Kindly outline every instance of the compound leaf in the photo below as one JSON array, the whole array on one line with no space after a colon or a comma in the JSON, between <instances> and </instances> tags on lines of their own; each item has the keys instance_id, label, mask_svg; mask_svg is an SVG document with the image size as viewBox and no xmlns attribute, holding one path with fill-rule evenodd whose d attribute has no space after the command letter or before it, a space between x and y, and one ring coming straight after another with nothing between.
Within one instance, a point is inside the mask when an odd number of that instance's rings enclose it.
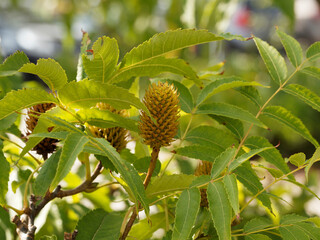
<instances>
[{"instance_id":1,"label":"compound leaf","mask_svg":"<svg viewBox=\"0 0 320 240\"><path fill-rule=\"evenodd\" d=\"M314 61L320 58L320 42L316 42L314 43L308 48L306 52L306 56L309 61Z\"/></svg>"},{"instance_id":2,"label":"compound leaf","mask_svg":"<svg viewBox=\"0 0 320 240\"><path fill-rule=\"evenodd\" d=\"M10 169L10 165L8 161L6 159L2 151L3 147L3 143L4 142L0 141L0 164L1 168L0 181L0 205L2 205L6 203L5 197L8 190L8 186Z\"/></svg>"},{"instance_id":3,"label":"compound leaf","mask_svg":"<svg viewBox=\"0 0 320 240\"><path fill-rule=\"evenodd\" d=\"M6 58L4 62L1 64L0 65L0 77L9 76L13 75L18 72L18 71L24 64L29 63L29 60L27 56L24 52L18 51L15 52L15 53Z\"/></svg>"}]
</instances>

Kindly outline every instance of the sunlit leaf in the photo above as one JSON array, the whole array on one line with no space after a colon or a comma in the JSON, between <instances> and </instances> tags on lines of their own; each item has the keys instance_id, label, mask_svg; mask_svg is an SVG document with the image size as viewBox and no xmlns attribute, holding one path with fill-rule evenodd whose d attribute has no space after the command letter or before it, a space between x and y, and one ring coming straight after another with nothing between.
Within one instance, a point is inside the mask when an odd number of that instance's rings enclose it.
<instances>
[{"instance_id":1,"label":"sunlit leaf","mask_svg":"<svg viewBox=\"0 0 320 240\"><path fill-rule=\"evenodd\" d=\"M308 163L306 167L305 166L305 171L306 179L308 179L308 176L310 169L315 162L320 161L320 147L318 147L311 158L308 161Z\"/></svg>"},{"instance_id":2,"label":"sunlit leaf","mask_svg":"<svg viewBox=\"0 0 320 240\"><path fill-rule=\"evenodd\" d=\"M15 52L15 53L6 58L4 62L1 64L0 65L0 77L9 76L13 75L18 72L18 71L24 64L29 63L29 60L27 56L24 52L18 51Z\"/></svg>"},{"instance_id":3,"label":"sunlit leaf","mask_svg":"<svg viewBox=\"0 0 320 240\"><path fill-rule=\"evenodd\" d=\"M320 58L320 42L316 42L314 43L308 48L306 52L306 56L309 61L314 61Z\"/></svg>"},{"instance_id":4,"label":"sunlit leaf","mask_svg":"<svg viewBox=\"0 0 320 240\"><path fill-rule=\"evenodd\" d=\"M301 153L297 153L290 156L288 160L289 160L290 163L298 167L299 167L304 164L304 163L306 159L306 155L304 153L300 152Z\"/></svg>"}]
</instances>

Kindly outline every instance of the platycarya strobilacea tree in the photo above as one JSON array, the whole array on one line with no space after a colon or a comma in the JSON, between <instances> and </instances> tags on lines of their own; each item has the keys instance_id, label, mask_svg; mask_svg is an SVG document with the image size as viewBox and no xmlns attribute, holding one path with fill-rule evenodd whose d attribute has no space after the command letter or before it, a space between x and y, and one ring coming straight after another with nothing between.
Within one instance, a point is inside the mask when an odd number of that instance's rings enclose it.
<instances>
[{"instance_id":1,"label":"platycarya strobilacea tree","mask_svg":"<svg viewBox=\"0 0 320 240\"><path fill-rule=\"evenodd\" d=\"M320 198L303 183L296 181L295 172L304 169L307 180L311 166L320 159L319 144L300 119L279 103L271 106L271 100L281 92L290 94L320 112L320 97L301 83L289 83L300 72L320 79L320 68L315 66L320 57L320 42L313 43L305 52L294 38L277 29L277 33L284 47L292 71L288 73L285 59L273 46L254 36L248 39L230 34L217 35L204 30L179 29L158 34L127 53L120 62L117 40L104 36L98 39L88 51L89 37L84 33L76 80L68 79L63 68L54 59L39 59L36 64L30 63L24 52L17 52L7 58L0 67L0 76L4 78L21 72L37 74L49 88L25 88L8 92L0 101L0 146L2 150L0 154L0 231L1 237L28 239L57 239L54 235L42 236L35 221L44 207L72 195L74 202L67 201L68 209L73 209L74 204L83 207L83 211L72 211L74 224L64 224L65 239L89 240L108 239L213 239L223 240L238 239L320 239L319 217L302 216L295 213L279 216L279 204L285 204L280 196L268 193L273 186L284 181L292 183L308 191L311 197ZM254 42L269 73L275 87L273 94L263 100L260 94L266 87L256 81L250 81L218 71L221 64L198 73L182 59L172 57L170 53L192 46L221 40L250 41ZM279 122L314 145L314 155L308 160L304 153L298 153L285 160L277 149L265 137L253 135L252 129L271 129L261 116L266 116ZM247 104L234 105L216 100L216 94L225 91L237 91L256 107L256 111L246 109ZM180 172L172 173L169 165L176 161L199 161L193 175ZM23 202L21 208L14 206L11 199L6 196L8 189L21 191ZM245 212L251 206L260 209L261 217L256 218ZM116 211L109 206L112 201L124 201L124 209ZM162 152L166 152L171 156L161 164L158 159ZM263 185L257 171L261 174L268 176L269 182ZM84 198L99 208L93 210L84 203ZM10 180L12 188L8 188L10 173L13 180L18 174L20 181ZM26 129L18 129L22 121L26 121ZM146 218L138 217L141 211L145 212ZM149 209L155 206L156 210L151 213ZM18 144L13 135L21 139ZM103 190L102 194L91 197Z\"/></svg>"}]
</instances>

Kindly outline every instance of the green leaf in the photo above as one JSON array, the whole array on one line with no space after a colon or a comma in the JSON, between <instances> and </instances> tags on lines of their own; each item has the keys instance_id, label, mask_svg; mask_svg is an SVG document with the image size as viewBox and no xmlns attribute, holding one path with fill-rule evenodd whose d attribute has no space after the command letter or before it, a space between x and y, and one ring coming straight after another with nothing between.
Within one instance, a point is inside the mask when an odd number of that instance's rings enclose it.
<instances>
[{"instance_id":1,"label":"green leaf","mask_svg":"<svg viewBox=\"0 0 320 240\"><path fill-rule=\"evenodd\" d=\"M44 235L46 236L42 236L38 239L41 240L57 240L57 236L55 235L50 235L52 236Z\"/></svg>"},{"instance_id":2,"label":"green leaf","mask_svg":"<svg viewBox=\"0 0 320 240\"><path fill-rule=\"evenodd\" d=\"M254 232L260 230L261 230L268 227L272 225L271 221L269 219L262 217L258 217L253 219L252 219L248 222L245 224L244 228L244 232L247 233Z\"/></svg>"},{"instance_id":3,"label":"green leaf","mask_svg":"<svg viewBox=\"0 0 320 240\"><path fill-rule=\"evenodd\" d=\"M230 172L234 170L246 161L248 160L255 155L260 153L261 152L268 150L273 148L273 146L271 147L267 147L255 149L250 150L249 152L243 154L237 158L233 161L231 163L229 166L229 169L228 169Z\"/></svg>"},{"instance_id":4,"label":"green leaf","mask_svg":"<svg viewBox=\"0 0 320 240\"><path fill-rule=\"evenodd\" d=\"M23 65L19 70L19 72L22 72L34 74L39 76L48 86L52 91L58 90L64 86L67 82L68 81L67 76L64 69L61 67L59 63L54 60L49 58L50 59L40 59L38 60L36 65L32 63L28 63Z\"/></svg>"},{"instance_id":5,"label":"green leaf","mask_svg":"<svg viewBox=\"0 0 320 240\"><path fill-rule=\"evenodd\" d=\"M314 225L318 228L320 228L320 217L314 216L316 217L307 218L309 219L305 220L311 223L316 224Z\"/></svg>"},{"instance_id":6,"label":"green leaf","mask_svg":"<svg viewBox=\"0 0 320 240\"><path fill-rule=\"evenodd\" d=\"M90 138L90 142L104 154L112 163L116 168L134 195L137 201L140 201L147 215L149 214L149 209L143 184L141 179L134 167L128 162L122 159L117 151L112 147L108 141L102 138Z\"/></svg>"},{"instance_id":7,"label":"green leaf","mask_svg":"<svg viewBox=\"0 0 320 240\"><path fill-rule=\"evenodd\" d=\"M123 218L122 216L115 212L111 213L106 212L102 209L98 209L91 211L82 218L80 220L77 225L76 229L78 230L77 239L78 240L114 240L119 238L120 230Z\"/></svg>"},{"instance_id":8,"label":"green leaf","mask_svg":"<svg viewBox=\"0 0 320 240\"><path fill-rule=\"evenodd\" d=\"M13 75L18 72L18 71L24 64L29 63L29 60L27 56L24 52L18 51L15 52L15 53L6 58L4 62L0 65L0 77L9 76Z\"/></svg>"},{"instance_id":9,"label":"green leaf","mask_svg":"<svg viewBox=\"0 0 320 240\"><path fill-rule=\"evenodd\" d=\"M246 81L238 77L234 76L229 76L231 77L220 77L218 78L213 82L209 84L200 92L198 96L196 105L198 106L199 105L207 99L213 95L226 90L229 89L244 86L260 86L262 85L258 83L253 81L251 82Z\"/></svg>"},{"instance_id":10,"label":"green leaf","mask_svg":"<svg viewBox=\"0 0 320 240\"><path fill-rule=\"evenodd\" d=\"M128 238L143 240L147 240L151 239L152 236L155 231L161 228L161 229L165 229L166 227L166 222L165 213L161 212L150 216L150 220L146 219L141 220L136 224L134 224L130 232L129 233ZM171 223L173 218L169 218L169 223ZM151 222L152 224L149 223Z\"/></svg>"},{"instance_id":11,"label":"green leaf","mask_svg":"<svg viewBox=\"0 0 320 240\"><path fill-rule=\"evenodd\" d=\"M244 134L243 124L240 120L236 119L234 119L226 117L213 115L209 115L209 116L217 121L221 124L223 125L233 133L238 139L242 139L242 138Z\"/></svg>"},{"instance_id":12,"label":"green leaf","mask_svg":"<svg viewBox=\"0 0 320 240\"><path fill-rule=\"evenodd\" d=\"M232 210L225 190L222 182L212 182L214 183L209 183L207 191L207 195L209 203L209 209L213 220L214 226L218 234L219 238L219 240L231 240L231 214Z\"/></svg>"},{"instance_id":13,"label":"green leaf","mask_svg":"<svg viewBox=\"0 0 320 240\"><path fill-rule=\"evenodd\" d=\"M292 213L294 214L289 214L282 216L280 220L280 224L283 225L292 224L300 222L307 220L307 217L305 217Z\"/></svg>"},{"instance_id":14,"label":"green leaf","mask_svg":"<svg viewBox=\"0 0 320 240\"><path fill-rule=\"evenodd\" d=\"M233 210L236 215L239 213L239 207L238 190L237 181L234 173L230 175L228 174L224 176L223 181L226 192L231 206Z\"/></svg>"},{"instance_id":15,"label":"green leaf","mask_svg":"<svg viewBox=\"0 0 320 240\"><path fill-rule=\"evenodd\" d=\"M21 110L22 109L26 108L42 103L57 103L57 101L52 95L41 89L23 89L25 90L12 91L7 94L4 98L0 100L0 119L2 119L8 116L13 113Z\"/></svg>"},{"instance_id":16,"label":"green leaf","mask_svg":"<svg viewBox=\"0 0 320 240\"><path fill-rule=\"evenodd\" d=\"M287 67L283 58L280 54L275 48L259 38L255 37L253 38L261 56L273 80L279 85L283 82L287 75Z\"/></svg>"},{"instance_id":17,"label":"green leaf","mask_svg":"<svg viewBox=\"0 0 320 240\"><path fill-rule=\"evenodd\" d=\"M258 155L265 159L268 162L272 164L282 171L282 172L286 174L290 172L290 170L288 166L280 153L275 147L268 150L259 153ZM273 147L273 145L266 139L262 137L257 136L254 136L250 137L246 140L245 145L251 149L254 149L266 147Z\"/></svg>"},{"instance_id":18,"label":"green leaf","mask_svg":"<svg viewBox=\"0 0 320 240\"><path fill-rule=\"evenodd\" d=\"M90 109L83 109L78 111L77 113L83 121L87 122L88 124L102 128L119 127L125 128L132 131L138 132L138 122L129 118L124 117L120 115L107 110L100 110L96 108L92 108Z\"/></svg>"},{"instance_id":19,"label":"green leaf","mask_svg":"<svg viewBox=\"0 0 320 240\"><path fill-rule=\"evenodd\" d=\"M259 108L260 108L262 104L262 100L261 96L259 92L255 87L251 86L245 86L243 87L237 88L236 90L240 92L240 93L246 97L252 102Z\"/></svg>"},{"instance_id":20,"label":"green leaf","mask_svg":"<svg viewBox=\"0 0 320 240\"><path fill-rule=\"evenodd\" d=\"M307 140L312 143L315 147L319 147L319 144L312 136L309 131L299 118L293 115L293 114L283 107L279 106L268 106L263 112L263 114L275 119L280 122L287 126Z\"/></svg>"},{"instance_id":21,"label":"green leaf","mask_svg":"<svg viewBox=\"0 0 320 240\"><path fill-rule=\"evenodd\" d=\"M306 52L306 56L309 61L314 61L320 58L320 42L316 42L314 43L308 48Z\"/></svg>"},{"instance_id":22,"label":"green leaf","mask_svg":"<svg viewBox=\"0 0 320 240\"><path fill-rule=\"evenodd\" d=\"M1 223L0 230L2 226L5 230L10 230L11 233L14 233L16 229L16 226L12 223L11 218L7 209L4 209L4 208L0 206L0 221Z\"/></svg>"},{"instance_id":23,"label":"green leaf","mask_svg":"<svg viewBox=\"0 0 320 240\"><path fill-rule=\"evenodd\" d=\"M45 121L49 121L52 125L57 126L64 130L71 132L81 134L79 135L83 134L83 132L72 124L65 120L58 117L52 116L54 115L47 114L43 114L38 122L39 125L39 121L43 120L42 119Z\"/></svg>"},{"instance_id":24,"label":"green leaf","mask_svg":"<svg viewBox=\"0 0 320 240\"><path fill-rule=\"evenodd\" d=\"M320 147L318 147L311 158L308 161L308 163L306 167L305 166L305 171L306 179L308 179L308 177L309 171L313 164L318 161L320 160Z\"/></svg>"},{"instance_id":25,"label":"green leaf","mask_svg":"<svg viewBox=\"0 0 320 240\"><path fill-rule=\"evenodd\" d=\"M77 157L82 151L84 146L88 141L88 139L83 135L76 133L70 133L64 142L64 146L63 146L55 176L50 187L50 190L53 190L66 175L68 174L72 167Z\"/></svg>"},{"instance_id":26,"label":"green leaf","mask_svg":"<svg viewBox=\"0 0 320 240\"><path fill-rule=\"evenodd\" d=\"M320 200L320 198L317 194L304 184L302 184L294 180L290 179L284 179L282 180L290 182L292 183L307 191L313 195L315 197Z\"/></svg>"},{"instance_id":27,"label":"green leaf","mask_svg":"<svg viewBox=\"0 0 320 240\"><path fill-rule=\"evenodd\" d=\"M192 94L191 94L189 89L181 83L176 81L170 80L165 80L169 83L174 84L174 85L178 91L179 95L180 104L181 110L182 110L187 113L191 113L194 107L194 102Z\"/></svg>"},{"instance_id":28,"label":"green leaf","mask_svg":"<svg viewBox=\"0 0 320 240\"><path fill-rule=\"evenodd\" d=\"M284 175L283 172L277 169L266 167L262 165L258 164L260 165L254 167L259 167L265 169L275 178L279 178L283 176Z\"/></svg>"},{"instance_id":29,"label":"green leaf","mask_svg":"<svg viewBox=\"0 0 320 240\"><path fill-rule=\"evenodd\" d=\"M225 103L220 102L218 103L212 103L204 104L199 106L197 112L196 110L196 114L212 114L236 119L250 123L251 123L263 128L267 127L259 120L248 111L236 106Z\"/></svg>"},{"instance_id":30,"label":"green leaf","mask_svg":"<svg viewBox=\"0 0 320 240\"><path fill-rule=\"evenodd\" d=\"M192 79L198 78L195 72L185 61L181 59L177 59L167 58L160 56L160 57L148 59L138 64L134 64L117 70L110 80L111 83L115 83L127 80L133 77L139 77L143 76L154 77L164 72L168 72L180 75Z\"/></svg>"},{"instance_id":31,"label":"green leaf","mask_svg":"<svg viewBox=\"0 0 320 240\"><path fill-rule=\"evenodd\" d=\"M213 179L217 178L220 174L227 166L234 156L236 152L236 148L234 147L230 147L227 149L217 157L216 157L214 162L212 166L211 174L211 178Z\"/></svg>"},{"instance_id":32,"label":"green leaf","mask_svg":"<svg viewBox=\"0 0 320 240\"><path fill-rule=\"evenodd\" d=\"M183 191L178 200L175 214L176 214L174 226L173 231L172 240L183 240L188 239L197 216L200 206L200 200L201 198L199 189L195 188L190 188L192 189L187 189Z\"/></svg>"},{"instance_id":33,"label":"green leaf","mask_svg":"<svg viewBox=\"0 0 320 240\"><path fill-rule=\"evenodd\" d=\"M298 41L289 35L277 29L277 33L281 41L281 42L285 49L287 55L290 61L294 67L297 67L301 64L303 55L302 49Z\"/></svg>"},{"instance_id":34,"label":"green leaf","mask_svg":"<svg viewBox=\"0 0 320 240\"><path fill-rule=\"evenodd\" d=\"M55 176L61 153L61 149L58 150L58 151L54 153L46 160L41 168L37 177L36 178L33 186L34 194L38 196L44 196L44 195L50 186L51 183Z\"/></svg>"},{"instance_id":35,"label":"green leaf","mask_svg":"<svg viewBox=\"0 0 320 240\"><path fill-rule=\"evenodd\" d=\"M280 227L279 229L281 236L283 239L284 240L307 240L311 239L305 234L305 232L298 227L296 226L287 226L283 227Z\"/></svg>"},{"instance_id":36,"label":"green leaf","mask_svg":"<svg viewBox=\"0 0 320 240\"><path fill-rule=\"evenodd\" d=\"M254 195L258 194L259 192L263 190L263 186L260 181L259 178L253 170L252 171L251 165L247 162L245 162L242 166L238 167L235 172L239 181ZM271 202L269 197L266 193L262 192L262 193L257 196L257 197L265 207L266 207L272 212Z\"/></svg>"},{"instance_id":37,"label":"green leaf","mask_svg":"<svg viewBox=\"0 0 320 240\"><path fill-rule=\"evenodd\" d=\"M40 137L38 138L50 138L62 140L66 139L66 138L69 133L68 131L56 131L58 132L53 131L51 132L45 132L37 133L33 133L27 137L32 138L36 137L36 138Z\"/></svg>"},{"instance_id":38,"label":"green leaf","mask_svg":"<svg viewBox=\"0 0 320 240\"><path fill-rule=\"evenodd\" d=\"M154 178L149 185L146 190L146 194L148 198L155 196L160 196L170 192L183 191L181 190L187 189L194 179L196 179L196 176L192 175L180 174L175 174L171 175L164 175Z\"/></svg>"},{"instance_id":39,"label":"green leaf","mask_svg":"<svg viewBox=\"0 0 320 240\"><path fill-rule=\"evenodd\" d=\"M116 39L104 36L99 38L94 43L92 47L93 53L93 60L83 54L82 56L83 64L85 71L88 76L88 78L97 81L105 83L108 82L109 78L114 71L116 67L118 60L119 56L119 52L118 45Z\"/></svg>"},{"instance_id":40,"label":"green leaf","mask_svg":"<svg viewBox=\"0 0 320 240\"><path fill-rule=\"evenodd\" d=\"M83 80L79 82L74 81L69 83L63 88L58 92L61 100L65 105L69 107L80 108L88 108L94 106L99 102L107 103L117 109L128 109L131 105L146 112L149 112L142 102L126 89L115 86L94 81L87 80Z\"/></svg>"},{"instance_id":41,"label":"green leaf","mask_svg":"<svg viewBox=\"0 0 320 240\"><path fill-rule=\"evenodd\" d=\"M294 225L299 228L303 231L312 239L320 239L320 230L319 228L314 226L309 223L301 222L298 223Z\"/></svg>"},{"instance_id":42,"label":"green leaf","mask_svg":"<svg viewBox=\"0 0 320 240\"><path fill-rule=\"evenodd\" d=\"M189 141L196 144L203 145L209 147L217 146L218 147L223 151L227 148L237 143L236 139L233 136L222 130L211 126L200 126L198 127L193 129L188 132L186 137L185 140Z\"/></svg>"},{"instance_id":43,"label":"green leaf","mask_svg":"<svg viewBox=\"0 0 320 240\"><path fill-rule=\"evenodd\" d=\"M18 116L18 114L16 113L12 113L11 115L7 116L7 117L0 120L0 131L3 130L5 130L9 128L13 125L16 120Z\"/></svg>"},{"instance_id":44,"label":"green leaf","mask_svg":"<svg viewBox=\"0 0 320 240\"><path fill-rule=\"evenodd\" d=\"M198 187L206 184L210 182L211 181L211 177L208 175L199 175L201 176L197 176L192 182L189 187L191 188L194 187Z\"/></svg>"},{"instance_id":45,"label":"green leaf","mask_svg":"<svg viewBox=\"0 0 320 240\"><path fill-rule=\"evenodd\" d=\"M290 163L298 167L299 167L304 164L304 163L306 159L306 155L304 153L300 152L301 153L297 153L290 156L288 160L289 160Z\"/></svg>"},{"instance_id":46,"label":"green leaf","mask_svg":"<svg viewBox=\"0 0 320 240\"><path fill-rule=\"evenodd\" d=\"M312 66L304 68L301 70L299 71L303 73L314 77L320 79L320 68L315 67Z\"/></svg>"},{"instance_id":47,"label":"green leaf","mask_svg":"<svg viewBox=\"0 0 320 240\"><path fill-rule=\"evenodd\" d=\"M10 165L8 161L6 159L4 155L2 150L3 148L3 143L4 142L0 141L0 164L1 168L0 177L0 205L2 205L6 203L5 197L8 190L8 186L10 170Z\"/></svg>"},{"instance_id":48,"label":"green leaf","mask_svg":"<svg viewBox=\"0 0 320 240\"><path fill-rule=\"evenodd\" d=\"M317 94L305 87L301 85L297 84L289 84L291 85L287 85L283 90L288 93L299 98L303 101L309 105L314 109L320 112L320 98Z\"/></svg>"},{"instance_id":49,"label":"green leaf","mask_svg":"<svg viewBox=\"0 0 320 240\"><path fill-rule=\"evenodd\" d=\"M211 162L214 162L215 158L222 152L220 147L214 145L211 147L209 147L201 145L194 145L190 146L187 146L176 149L175 148L175 153L179 155L185 156L191 158L203 160Z\"/></svg>"},{"instance_id":50,"label":"green leaf","mask_svg":"<svg viewBox=\"0 0 320 240\"><path fill-rule=\"evenodd\" d=\"M271 238L265 235L261 234L251 234L246 236L245 235L245 240L272 240Z\"/></svg>"}]
</instances>

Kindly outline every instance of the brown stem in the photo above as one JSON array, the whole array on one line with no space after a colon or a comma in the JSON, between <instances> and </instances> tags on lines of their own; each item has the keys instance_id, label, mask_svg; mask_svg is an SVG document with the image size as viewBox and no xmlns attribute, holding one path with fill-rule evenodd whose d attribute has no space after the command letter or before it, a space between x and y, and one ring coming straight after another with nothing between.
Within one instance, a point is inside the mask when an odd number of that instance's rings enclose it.
<instances>
[{"instance_id":1,"label":"brown stem","mask_svg":"<svg viewBox=\"0 0 320 240\"><path fill-rule=\"evenodd\" d=\"M144 181L144 185L145 189L146 189L150 181L155 168L159 153L160 149L160 147L154 147L152 152L151 155L151 159L147 174ZM120 240L125 240L130 231L137 216L137 211L135 207L134 207L130 218L126 225L125 229L122 235L119 239ZM140 205L139 203L139 207L140 209Z\"/></svg>"}]
</instances>

